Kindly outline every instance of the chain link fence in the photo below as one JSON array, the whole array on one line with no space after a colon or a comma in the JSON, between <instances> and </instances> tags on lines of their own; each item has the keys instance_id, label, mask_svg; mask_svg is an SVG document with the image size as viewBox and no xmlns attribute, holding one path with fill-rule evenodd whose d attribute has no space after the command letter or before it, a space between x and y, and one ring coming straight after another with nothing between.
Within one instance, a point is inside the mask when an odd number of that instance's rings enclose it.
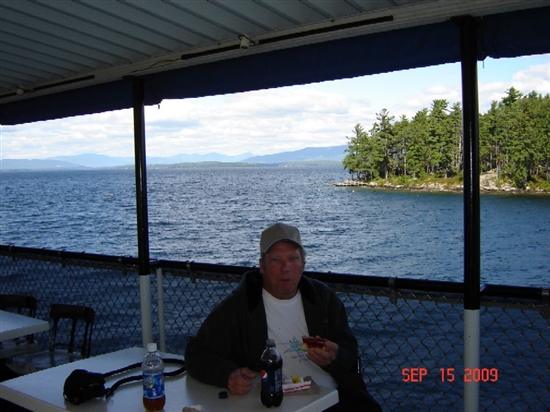
<instances>
[{"instance_id":1,"label":"chain link fence","mask_svg":"<svg viewBox=\"0 0 550 412\"><path fill-rule=\"evenodd\" d=\"M463 294L448 292L448 282L441 282L440 292L432 286L424 290L397 288L394 279L342 275L307 272L309 276L319 278L335 290L347 308L350 324L359 343L362 371L369 390L386 411L462 411L465 381L480 381L480 411L547 411L550 404L550 308L546 289L542 291L542 298L521 298L506 296L484 296L480 313L481 327L480 370L463 370ZM93 334L92 356L142 344L137 259L85 254L79 255L48 251L25 253L0 247L0 293L32 294L39 299L37 317L48 319L49 304L62 302L91 306L97 311ZM193 336L213 307L233 290L247 268L178 262L155 262L152 267L162 269L166 346L168 352L183 354L188 336ZM154 320L158 316L157 293L154 275L150 275ZM48 333L36 336L43 348L48 348ZM158 324L154 323L153 335L158 339Z\"/></svg>"}]
</instances>

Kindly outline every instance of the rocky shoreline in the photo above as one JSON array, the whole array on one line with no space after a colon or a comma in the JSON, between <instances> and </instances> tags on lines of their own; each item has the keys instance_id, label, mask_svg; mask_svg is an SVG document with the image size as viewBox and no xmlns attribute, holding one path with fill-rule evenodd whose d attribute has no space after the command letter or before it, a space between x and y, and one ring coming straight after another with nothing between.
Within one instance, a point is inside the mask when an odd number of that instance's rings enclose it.
<instances>
[{"instance_id":1,"label":"rocky shoreline","mask_svg":"<svg viewBox=\"0 0 550 412\"><path fill-rule=\"evenodd\" d=\"M402 190L415 191L438 192L463 192L463 185L439 183L424 183L417 185L397 185L387 181L381 184L373 181L368 182L348 179L342 182L333 184L330 186L339 187L359 187L377 189ZM550 194L540 189L533 190L529 188L521 189L515 187L508 183L496 185L496 173L488 173L480 177L480 191L486 193L506 193L529 194Z\"/></svg>"}]
</instances>

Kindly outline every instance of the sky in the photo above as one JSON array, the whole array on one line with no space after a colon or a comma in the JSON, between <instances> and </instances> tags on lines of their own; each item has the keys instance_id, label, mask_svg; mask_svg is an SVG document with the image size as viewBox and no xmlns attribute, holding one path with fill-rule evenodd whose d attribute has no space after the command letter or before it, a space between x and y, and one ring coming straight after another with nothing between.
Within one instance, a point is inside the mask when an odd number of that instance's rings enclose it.
<instances>
[{"instance_id":1,"label":"sky","mask_svg":"<svg viewBox=\"0 0 550 412\"><path fill-rule=\"evenodd\" d=\"M362 77L250 92L182 100L165 100L158 106L145 107L146 156L166 157L178 154L201 154L216 153L234 156L245 154L263 155L314 147L346 145L357 122L368 131L376 119L376 114L386 108L397 120L402 115L412 118L417 111L430 107L434 99L446 99L450 105L461 101L461 66L457 63ZM129 109L98 114L12 126L0 126L0 159L36 159L92 153L118 157L134 157L132 111ZM550 93L550 54L506 59L489 59L478 63L479 105L481 113L486 113L492 101L500 101L510 87L514 87L524 94L535 91L544 95Z\"/></svg>"}]
</instances>

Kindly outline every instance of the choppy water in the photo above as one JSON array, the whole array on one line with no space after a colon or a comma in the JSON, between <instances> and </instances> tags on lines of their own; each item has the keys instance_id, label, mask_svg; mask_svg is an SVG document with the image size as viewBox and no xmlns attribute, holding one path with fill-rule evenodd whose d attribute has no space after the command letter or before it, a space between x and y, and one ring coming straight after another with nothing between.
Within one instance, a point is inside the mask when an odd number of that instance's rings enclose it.
<instances>
[{"instance_id":1,"label":"choppy water","mask_svg":"<svg viewBox=\"0 0 550 412\"><path fill-rule=\"evenodd\" d=\"M150 253L152 258L244 265L257 265L259 232L274 221L284 221L299 226L307 253L307 270L458 281L463 279L463 203L461 194L388 191L330 187L331 184L349 177L340 167L307 167L285 168L268 167L236 168L152 169L148 171ZM104 170L33 172L0 172L0 243L114 255L137 255L135 180L133 170ZM508 195L483 195L481 199L482 282L528 286L547 286L550 278L550 196Z\"/></svg>"}]
</instances>

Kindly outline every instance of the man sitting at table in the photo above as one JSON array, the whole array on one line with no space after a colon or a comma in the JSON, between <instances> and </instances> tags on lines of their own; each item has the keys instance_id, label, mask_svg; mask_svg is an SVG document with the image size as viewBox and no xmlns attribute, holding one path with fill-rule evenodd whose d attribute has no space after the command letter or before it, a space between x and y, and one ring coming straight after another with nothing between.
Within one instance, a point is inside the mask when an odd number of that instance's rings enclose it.
<instances>
[{"instance_id":1,"label":"man sitting at table","mask_svg":"<svg viewBox=\"0 0 550 412\"><path fill-rule=\"evenodd\" d=\"M333 291L321 282L303 276L305 265L305 255L299 230L292 226L278 222L261 233L259 269L246 273L237 288L214 309L201 326L196 336L189 341L185 355L188 373L199 381L220 387L227 387L230 393L236 395L246 395L252 388L256 372L261 370L260 358L267 338L275 339L277 347L283 358L283 377L311 376L317 384L338 389L340 403L329 410L344 410L381 411L380 407L367 391L361 374L357 372L357 342L349 327L345 307ZM324 348L315 348L304 351L300 347L304 335L319 336L327 340Z\"/></svg>"}]
</instances>

